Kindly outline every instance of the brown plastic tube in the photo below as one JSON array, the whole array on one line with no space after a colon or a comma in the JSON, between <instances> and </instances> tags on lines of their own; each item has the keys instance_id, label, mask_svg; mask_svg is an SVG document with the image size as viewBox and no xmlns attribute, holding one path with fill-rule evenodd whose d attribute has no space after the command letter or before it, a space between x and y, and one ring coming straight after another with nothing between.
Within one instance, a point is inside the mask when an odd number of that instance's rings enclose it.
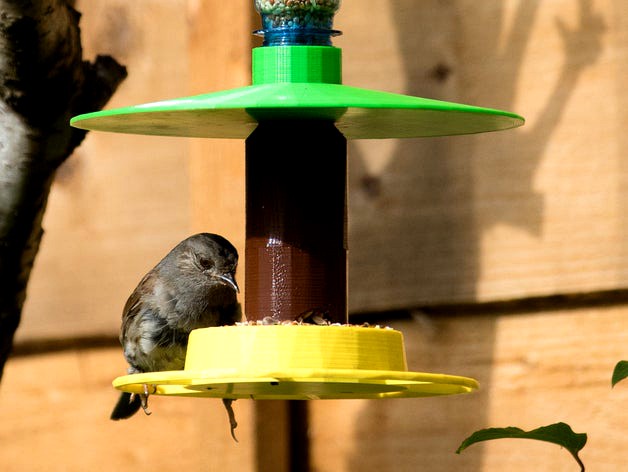
<instances>
[{"instance_id":1,"label":"brown plastic tube","mask_svg":"<svg viewBox=\"0 0 628 472\"><path fill-rule=\"evenodd\" d=\"M308 319L314 317L335 323L347 323L346 220L346 139L330 121L269 121L261 123L246 141L246 290L245 309L248 321L268 320L279 322Z\"/></svg>"}]
</instances>

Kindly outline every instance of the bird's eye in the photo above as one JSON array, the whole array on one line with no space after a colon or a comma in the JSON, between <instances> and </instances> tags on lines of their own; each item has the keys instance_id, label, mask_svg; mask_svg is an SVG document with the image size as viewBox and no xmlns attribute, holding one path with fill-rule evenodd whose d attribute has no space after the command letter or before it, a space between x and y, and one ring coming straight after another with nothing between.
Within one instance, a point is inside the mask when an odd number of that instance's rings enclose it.
<instances>
[{"instance_id":1,"label":"bird's eye","mask_svg":"<svg viewBox=\"0 0 628 472\"><path fill-rule=\"evenodd\" d=\"M208 269L212 267L213 265L212 261L209 259L204 257L200 257L202 258L199 258L199 263L203 269Z\"/></svg>"}]
</instances>

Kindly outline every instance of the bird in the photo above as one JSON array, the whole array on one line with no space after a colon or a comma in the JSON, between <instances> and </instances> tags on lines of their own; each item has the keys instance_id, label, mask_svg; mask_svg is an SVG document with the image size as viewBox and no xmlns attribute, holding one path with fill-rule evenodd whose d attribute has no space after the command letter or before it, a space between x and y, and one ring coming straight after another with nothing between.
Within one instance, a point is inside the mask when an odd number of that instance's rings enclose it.
<instances>
[{"instance_id":1,"label":"bird","mask_svg":"<svg viewBox=\"0 0 628 472\"><path fill-rule=\"evenodd\" d=\"M242 320L242 310L237 298L239 290L235 277L238 260L237 250L229 241L220 235L209 233L199 233L185 239L178 244L152 269L141 280L129 297L123 309L120 340L125 358L129 365L127 372L131 374L147 372L183 369L189 333L194 329L215 326L232 325ZM150 388L146 384L142 394L122 393L110 416L112 420L128 419L142 408L146 414L150 414L147 403ZM237 425L231 406L232 400L224 398L223 402L229 415L232 436Z\"/></svg>"}]
</instances>

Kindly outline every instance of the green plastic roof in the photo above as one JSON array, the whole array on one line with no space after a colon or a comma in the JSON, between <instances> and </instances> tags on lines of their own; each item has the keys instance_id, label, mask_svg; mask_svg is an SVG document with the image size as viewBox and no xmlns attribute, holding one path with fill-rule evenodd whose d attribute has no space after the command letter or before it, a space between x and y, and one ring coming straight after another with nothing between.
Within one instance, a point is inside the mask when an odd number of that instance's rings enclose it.
<instances>
[{"instance_id":1,"label":"green plastic roof","mask_svg":"<svg viewBox=\"0 0 628 472\"><path fill-rule=\"evenodd\" d=\"M402 138L468 134L509 129L523 125L525 119L513 113L492 109L328 83L266 83L212 93L79 115L70 121L73 126L84 129L136 134L217 138L246 138L261 120L311 119L334 120L338 129L349 139Z\"/></svg>"}]
</instances>

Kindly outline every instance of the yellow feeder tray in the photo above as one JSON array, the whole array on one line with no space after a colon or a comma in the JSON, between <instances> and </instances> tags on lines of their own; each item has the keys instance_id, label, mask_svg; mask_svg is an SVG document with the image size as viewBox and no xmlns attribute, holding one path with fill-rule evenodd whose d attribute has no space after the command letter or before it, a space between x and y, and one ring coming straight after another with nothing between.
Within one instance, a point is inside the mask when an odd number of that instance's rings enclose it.
<instances>
[{"instance_id":1,"label":"yellow feeder tray","mask_svg":"<svg viewBox=\"0 0 628 472\"><path fill-rule=\"evenodd\" d=\"M408 372L402 333L393 329L349 326L281 325L241 325L197 329L190 333L184 370L145 373L122 376L114 380L113 386L120 390L133 393L143 393L147 384L149 392L160 395L224 398L279 399L289 400L406 398L469 393L479 388L477 381L470 378L441 374Z\"/></svg>"}]
</instances>

